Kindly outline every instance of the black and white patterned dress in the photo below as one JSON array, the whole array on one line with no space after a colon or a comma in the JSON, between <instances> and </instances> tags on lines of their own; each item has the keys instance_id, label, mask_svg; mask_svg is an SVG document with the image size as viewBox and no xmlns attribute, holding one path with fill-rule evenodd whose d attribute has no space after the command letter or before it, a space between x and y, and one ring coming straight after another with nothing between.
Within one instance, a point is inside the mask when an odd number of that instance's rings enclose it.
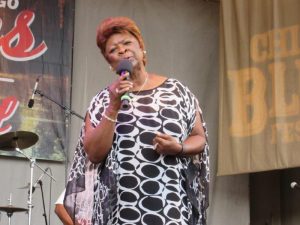
<instances>
[{"instance_id":1,"label":"black and white patterned dress","mask_svg":"<svg viewBox=\"0 0 300 225\"><path fill-rule=\"evenodd\" d=\"M93 224L144 224L163 225L206 224L206 216L205 212L208 205L208 189L209 175L208 144L200 155L195 157L185 157L161 155L154 150L153 139L158 132L173 136L179 142L183 142L190 134L195 124L195 117L199 107L196 99L190 91L176 79L167 79L164 83L154 89L130 93L131 103L128 109L119 111L111 150L104 162L98 165L98 173L94 188ZM88 111L93 127L97 126L102 118L102 114L109 105L109 93L107 88L94 97ZM74 159L74 164L69 177L69 190L74 190L75 183L83 177L85 172L83 158L87 157L84 152L82 141L84 132L83 130ZM71 197L72 191L68 191Z\"/></svg>"}]
</instances>

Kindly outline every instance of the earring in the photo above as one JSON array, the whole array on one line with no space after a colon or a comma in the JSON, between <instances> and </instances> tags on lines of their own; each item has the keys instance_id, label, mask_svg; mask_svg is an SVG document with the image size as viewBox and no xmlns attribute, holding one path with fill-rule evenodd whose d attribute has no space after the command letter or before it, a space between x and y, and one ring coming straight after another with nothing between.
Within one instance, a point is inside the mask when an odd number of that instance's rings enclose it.
<instances>
[{"instance_id":1,"label":"earring","mask_svg":"<svg viewBox=\"0 0 300 225\"><path fill-rule=\"evenodd\" d=\"M111 65L109 65L109 68L112 72L113 70L113 69Z\"/></svg>"},{"instance_id":2,"label":"earring","mask_svg":"<svg viewBox=\"0 0 300 225\"><path fill-rule=\"evenodd\" d=\"M143 54L146 55L147 51L145 50L143 50Z\"/></svg>"}]
</instances>

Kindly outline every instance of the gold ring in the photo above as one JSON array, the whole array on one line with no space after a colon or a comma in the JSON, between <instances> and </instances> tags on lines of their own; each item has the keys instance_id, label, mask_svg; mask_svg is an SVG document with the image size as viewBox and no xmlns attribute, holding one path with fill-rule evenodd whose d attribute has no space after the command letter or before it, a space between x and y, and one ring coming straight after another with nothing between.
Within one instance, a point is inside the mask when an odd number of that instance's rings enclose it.
<instances>
[{"instance_id":1,"label":"gold ring","mask_svg":"<svg viewBox=\"0 0 300 225\"><path fill-rule=\"evenodd\" d=\"M116 87L115 91L118 95L119 93L119 89L117 88Z\"/></svg>"}]
</instances>

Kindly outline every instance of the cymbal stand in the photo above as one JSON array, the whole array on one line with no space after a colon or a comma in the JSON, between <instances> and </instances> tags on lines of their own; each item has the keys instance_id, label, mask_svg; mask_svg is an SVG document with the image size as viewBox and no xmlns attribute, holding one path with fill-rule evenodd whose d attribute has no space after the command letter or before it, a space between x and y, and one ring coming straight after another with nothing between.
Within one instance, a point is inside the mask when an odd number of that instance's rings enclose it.
<instances>
[{"instance_id":1,"label":"cymbal stand","mask_svg":"<svg viewBox=\"0 0 300 225\"><path fill-rule=\"evenodd\" d=\"M8 224L11 225L11 218L13 214L12 212L7 212L8 220Z\"/></svg>"},{"instance_id":2,"label":"cymbal stand","mask_svg":"<svg viewBox=\"0 0 300 225\"><path fill-rule=\"evenodd\" d=\"M26 158L30 161L30 186L28 200L28 225L31 225L31 217L32 213L31 212L33 207L32 203L33 185L33 170L35 165L45 174L51 178L52 180L56 181L53 177L53 176L47 173L47 171L42 168L37 164L35 159L29 157L25 154L16 146L15 150L20 153Z\"/></svg>"},{"instance_id":3,"label":"cymbal stand","mask_svg":"<svg viewBox=\"0 0 300 225\"><path fill-rule=\"evenodd\" d=\"M8 220L8 224L11 225L11 218L13 214L12 212L7 212ZM10 194L9 200L8 198L9 204L7 205L11 206L12 204L12 195Z\"/></svg>"},{"instance_id":4,"label":"cymbal stand","mask_svg":"<svg viewBox=\"0 0 300 225\"><path fill-rule=\"evenodd\" d=\"M32 200L32 195L33 179L33 171L35 163L36 162L34 158L30 158L29 161L30 159L30 187L28 199L28 224L30 225L31 223L32 207L33 209ZM20 153L22 151L18 150L20 151L16 150Z\"/></svg>"}]
</instances>

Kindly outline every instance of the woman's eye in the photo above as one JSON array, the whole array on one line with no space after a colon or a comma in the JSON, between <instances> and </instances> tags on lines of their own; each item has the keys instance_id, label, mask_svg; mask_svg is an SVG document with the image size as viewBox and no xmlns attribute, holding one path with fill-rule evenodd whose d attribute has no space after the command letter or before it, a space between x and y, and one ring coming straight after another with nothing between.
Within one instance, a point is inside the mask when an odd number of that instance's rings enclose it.
<instances>
[{"instance_id":1,"label":"woman's eye","mask_svg":"<svg viewBox=\"0 0 300 225\"><path fill-rule=\"evenodd\" d=\"M124 44L127 45L131 44L131 41L125 41Z\"/></svg>"},{"instance_id":2,"label":"woman's eye","mask_svg":"<svg viewBox=\"0 0 300 225\"><path fill-rule=\"evenodd\" d=\"M113 48L109 50L109 52L110 54L115 52L116 48Z\"/></svg>"}]
</instances>

